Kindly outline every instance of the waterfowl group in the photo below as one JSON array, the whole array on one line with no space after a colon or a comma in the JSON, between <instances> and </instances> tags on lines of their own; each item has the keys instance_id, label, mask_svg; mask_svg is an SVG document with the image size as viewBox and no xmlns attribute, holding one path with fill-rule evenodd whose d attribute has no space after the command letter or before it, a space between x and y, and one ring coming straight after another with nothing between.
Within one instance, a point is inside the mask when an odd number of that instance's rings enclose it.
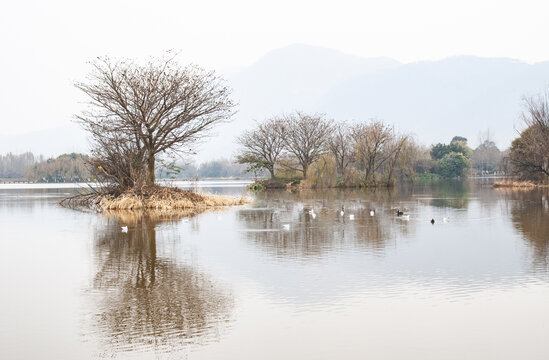
<instances>
[{"instance_id":1,"label":"waterfowl group","mask_svg":"<svg viewBox=\"0 0 549 360\"><path fill-rule=\"evenodd\" d=\"M405 214L403 210L407 210L405 209L401 210L400 208L392 208L393 211L396 211L396 215L401 219L406 221L410 220L410 214ZM312 218L315 219L317 214L315 213L314 209L307 211ZM340 216L345 216L345 207L341 206L339 213ZM370 209L368 214L372 217L375 216L375 209ZM355 220L355 214L348 214L349 220ZM445 217L441 220L445 223L449 223L449 217ZM289 230L290 226L289 224L284 224L283 227L284 230ZM433 218L429 221L433 226L435 223L435 219ZM123 232L127 232L127 226L125 231L123 226Z\"/></svg>"}]
</instances>

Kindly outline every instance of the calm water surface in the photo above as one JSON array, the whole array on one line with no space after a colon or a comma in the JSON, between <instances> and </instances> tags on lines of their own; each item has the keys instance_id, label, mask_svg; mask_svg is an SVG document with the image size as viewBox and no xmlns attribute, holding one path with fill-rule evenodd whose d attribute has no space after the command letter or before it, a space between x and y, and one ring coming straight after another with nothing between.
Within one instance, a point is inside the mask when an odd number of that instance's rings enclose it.
<instances>
[{"instance_id":1,"label":"calm water surface","mask_svg":"<svg viewBox=\"0 0 549 360\"><path fill-rule=\"evenodd\" d=\"M292 359L549 359L549 195L546 191L508 192L470 183L443 183L436 185L385 191L330 191L258 194L250 205L203 213L191 218L176 214L169 218L128 213L102 215L63 209L56 202L76 190L70 187L48 188L17 186L0 186L0 359ZM243 183L209 183L201 185L206 191L239 195L246 193ZM410 219L395 216L395 208L405 209ZM128 226L128 233L121 232L121 226Z\"/></svg>"}]
</instances>

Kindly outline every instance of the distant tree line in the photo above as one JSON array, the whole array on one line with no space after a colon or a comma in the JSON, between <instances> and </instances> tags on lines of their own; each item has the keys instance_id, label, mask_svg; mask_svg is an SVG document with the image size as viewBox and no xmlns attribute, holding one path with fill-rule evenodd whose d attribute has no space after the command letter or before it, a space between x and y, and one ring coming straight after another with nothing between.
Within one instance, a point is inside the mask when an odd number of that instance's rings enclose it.
<instances>
[{"instance_id":1,"label":"distant tree line","mask_svg":"<svg viewBox=\"0 0 549 360\"><path fill-rule=\"evenodd\" d=\"M10 153L4 155L0 155L0 178L8 180L23 180L31 182L79 182L92 180L89 169L86 162L89 157L87 155L74 153L61 155L55 158L45 158L43 155L37 156L29 152L18 155Z\"/></svg>"},{"instance_id":2,"label":"distant tree line","mask_svg":"<svg viewBox=\"0 0 549 360\"><path fill-rule=\"evenodd\" d=\"M29 152L17 155L10 153L3 155L0 154L0 178L7 179L23 179L27 170L30 166L34 165L37 160L35 156Z\"/></svg>"},{"instance_id":3,"label":"distant tree line","mask_svg":"<svg viewBox=\"0 0 549 360\"><path fill-rule=\"evenodd\" d=\"M375 119L354 124L325 119L324 115L297 112L292 114L273 117L261 122L257 122L255 128L244 131L238 139L240 149L237 158L238 163L247 165L247 172L267 171L273 183L280 179L302 178L310 186L391 186L398 180L412 180L426 175L446 178L463 177L471 171L482 175L500 173L508 170L505 165L505 153L501 152L488 135L483 139L478 147L473 150L468 147L466 138L457 135L447 144L437 144L428 148L418 145L411 136L398 133L392 126Z\"/></svg>"},{"instance_id":4,"label":"distant tree line","mask_svg":"<svg viewBox=\"0 0 549 360\"><path fill-rule=\"evenodd\" d=\"M66 182L81 182L93 180L87 163L89 156L84 154L72 153L60 155L56 158L51 158L40 161L28 168L25 174L25 178L31 182L61 183Z\"/></svg>"},{"instance_id":5,"label":"distant tree line","mask_svg":"<svg viewBox=\"0 0 549 360\"><path fill-rule=\"evenodd\" d=\"M20 180L32 182L60 183L69 182L89 182L95 180L92 174L89 155L76 153L64 154L54 158L46 158L42 155L38 156L28 152L18 155L10 153L0 156L0 179L11 180ZM252 176L245 171L246 167L228 159L219 159L198 164L192 163L178 166L174 165L159 166L156 176L165 179L215 178L244 178Z\"/></svg>"},{"instance_id":6,"label":"distant tree line","mask_svg":"<svg viewBox=\"0 0 549 360\"><path fill-rule=\"evenodd\" d=\"M212 160L198 164L194 163L178 164L169 164L159 167L157 170L156 177L164 179L174 179L183 180L197 178L203 179L206 178L249 178L253 175L246 171L246 166L235 162L226 158ZM263 175L262 173L258 175Z\"/></svg>"}]
</instances>

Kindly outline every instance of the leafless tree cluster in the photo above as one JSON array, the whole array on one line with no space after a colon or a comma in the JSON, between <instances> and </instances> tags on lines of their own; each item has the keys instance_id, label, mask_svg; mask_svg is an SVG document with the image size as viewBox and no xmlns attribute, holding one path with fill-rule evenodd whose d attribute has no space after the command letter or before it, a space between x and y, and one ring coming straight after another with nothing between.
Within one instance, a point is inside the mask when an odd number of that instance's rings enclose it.
<instances>
[{"instance_id":1,"label":"leafless tree cluster","mask_svg":"<svg viewBox=\"0 0 549 360\"><path fill-rule=\"evenodd\" d=\"M255 129L244 132L237 140L241 146L241 150L237 158L239 162L249 164L251 169L258 169L263 168L269 171L271 178L276 177L275 171L277 165L283 164L287 167L301 172L304 178L307 178L307 171L310 165L320 157L326 150L331 128L331 122L322 115L318 114L311 115L301 112L293 114L274 117L256 125Z\"/></svg>"},{"instance_id":2,"label":"leafless tree cluster","mask_svg":"<svg viewBox=\"0 0 549 360\"><path fill-rule=\"evenodd\" d=\"M237 162L249 165L249 170L257 170L266 169L269 173L272 179L275 177L275 167L278 162L280 156L284 150L284 135L285 125L283 119L277 118L271 118L261 123L257 123L255 130L247 130L237 139L242 148L241 152L237 155Z\"/></svg>"},{"instance_id":3,"label":"leafless tree cluster","mask_svg":"<svg viewBox=\"0 0 549 360\"><path fill-rule=\"evenodd\" d=\"M309 115L302 112L297 112L294 114L290 115L285 118L285 123L283 140L287 150L297 161L303 174L305 180L307 177L307 171L309 167L314 161L318 160L321 155L328 150L327 145L331 133L332 125L331 121L326 120L324 116L319 114Z\"/></svg>"},{"instance_id":4,"label":"leafless tree cluster","mask_svg":"<svg viewBox=\"0 0 549 360\"><path fill-rule=\"evenodd\" d=\"M354 147L357 161L361 164L364 170L364 182L369 185L377 186L376 175L382 172L386 174L386 182L392 182L394 170L402 150L408 138L407 136L400 136L396 134L393 127L378 120L372 120L368 123L358 124L352 128L351 133L354 143Z\"/></svg>"},{"instance_id":5,"label":"leafless tree cluster","mask_svg":"<svg viewBox=\"0 0 549 360\"><path fill-rule=\"evenodd\" d=\"M168 54L159 59L152 59L143 65L127 60L112 60L106 57L92 62L92 70L86 81L75 83L76 87L86 94L90 100L88 110L76 117L82 126L91 134L94 145L94 159L92 163L98 171L97 175L116 182L123 187L132 187L139 183L154 184L155 176L155 163L158 157L164 154L180 154L186 151L218 123L228 120L233 114L234 104L230 97L230 90L214 72L208 72L196 66L181 67L175 60L175 56Z\"/></svg>"},{"instance_id":6,"label":"leafless tree cluster","mask_svg":"<svg viewBox=\"0 0 549 360\"><path fill-rule=\"evenodd\" d=\"M22 154L18 154L8 153L4 155L0 154L0 178L24 178L28 168L32 167L38 159L31 152L27 152Z\"/></svg>"},{"instance_id":7,"label":"leafless tree cluster","mask_svg":"<svg viewBox=\"0 0 549 360\"><path fill-rule=\"evenodd\" d=\"M328 148L335 158L338 174L344 174L348 168L349 164L355 160L354 154L353 141L351 134L351 128L345 122L341 122L334 125L332 129L332 133L328 140Z\"/></svg>"},{"instance_id":8,"label":"leafless tree cluster","mask_svg":"<svg viewBox=\"0 0 549 360\"><path fill-rule=\"evenodd\" d=\"M521 132L520 137L514 140L511 147L510 157L514 171L518 176L525 180L542 181L547 181L549 174L549 94L545 93L542 97L524 99L525 109L523 113L523 120L527 128Z\"/></svg>"},{"instance_id":9,"label":"leafless tree cluster","mask_svg":"<svg viewBox=\"0 0 549 360\"><path fill-rule=\"evenodd\" d=\"M351 126L344 122L335 123L318 114L313 115L297 112L294 114L272 118L262 123L258 123L255 129L247 131L239 138L241 151L238 157L239 162L248 164L252 167L267 169L273 179L277 168L298 170L303 174L303 178L307 180L309 168L314 165L314 178L322 179L322 183L331 183L324 174L318 174L329 169L335 169L333 176L338 177L340 182L355 185L361 184L375 187L380 179L387 184L393 184L397 170L400 170L400 175L411 175L412 166L402 159L418 156L415 146L409 137L397 134L393 127L377 120L361 123ZM349 180L349 173L359 174L357 179ZM329 166L330 160L334 162L335 166ZM322 158L322 164L318 163Z\"/></svg>"}]
</instances>

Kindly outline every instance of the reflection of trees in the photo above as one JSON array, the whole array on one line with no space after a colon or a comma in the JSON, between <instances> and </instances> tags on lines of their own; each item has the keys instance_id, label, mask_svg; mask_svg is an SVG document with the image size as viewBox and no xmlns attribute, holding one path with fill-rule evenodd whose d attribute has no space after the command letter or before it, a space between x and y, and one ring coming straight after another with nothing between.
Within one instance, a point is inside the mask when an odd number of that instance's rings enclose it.
<instances>
[{"instance_id":1,"label":"reflection of trees","mask_svg":"<svg viewBox=\"0 0 549 360\"><path fill-rule=\"evenodd\" d=\"M510 191L506 194L509 200L511 218L516 229L518 229L524 236L533 250L536 264L547 268L549 259L549 192L545 191L540 191L532 190L530 191Z\"/></svg>"},{"instance_id":2,"label":"reflection of trees","mask_svg":"<svg viewBox=\"0 0 549 360\"><path fill-rule=\"evenodd\" d=\"M238 211L238 219L244 223L247 238L262 249L275 256L294 258L308 258L321 256L349 244L375 252L383 251L388 241L395 238L399 233L405 233L413 228L413 224L396 217L392 208L395 197L395 190L365 191L357 190L345 191L337 190L315 191L305 191L297 193L279 192L269 192L259 195L256 208L245 209ZM376 216L370 216L370 209L376 209ZM407 195L403 194L398 199L408 199ZM339 214L343 206L345 210L345 215ZM348 218L352 214L354 219Z\"/></svg>"},{"instance_id":3,"label":"reflection of trees","mask_svg":"<svg viewBox=\"0 0 549 360\"><path fill-rule=\"evenodd\" d=\"M433 195L435 198L431 200L431 205L437 207L448 207L458 209L466 209L469 203L469 188L470 184L466 181L441 181L440 183L430 189L433 191Z\"/></svg>"},{"instance_id":4,"label":"reflection of trees","mask_svg":"<svg viewBox=\"0 0 549 360\"><path fill-rule=\"evenodd\" d=\"M127 213L117 219L111 218L106 219L103 229L96 234L96 247L99 269L94 280L94 289L98 290L100 295L98 314L98 325L106 341L119 349L134 349L141 346L166 347L171 349L189 342L200 342L218 334L219 324L227 321L230 315L231 298L227 293L215 285L207 276L191 265L181 265L168 258L160 258L157 254L157 233L155 227L166 219L144 215L131 217ZM128 225L128 233L121 233L121 225Z\"/></svg>"}]
</instances>

